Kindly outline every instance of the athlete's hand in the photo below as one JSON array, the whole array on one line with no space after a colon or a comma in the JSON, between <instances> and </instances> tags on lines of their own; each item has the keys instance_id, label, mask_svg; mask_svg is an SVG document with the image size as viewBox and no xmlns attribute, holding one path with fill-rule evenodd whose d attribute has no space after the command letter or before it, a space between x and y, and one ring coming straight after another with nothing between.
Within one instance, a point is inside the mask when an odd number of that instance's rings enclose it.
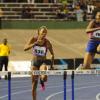
<instances>
[{"instance_id":1,"label":"athlete's hand","mask_svg":"<svg viewBox=\"0 0 100 100\"><path fill-rule=\"evenodd\" d=\"M50 69L53 70L54 70L54 66L53 68L54 62L54 55L50 55L51 62Z\"/></svg>"},{"instance_id":2,"label":"athlete's hand","mask_svg":"<svg viewBox=\"0 0 100 100\"><path fill-rule=\"evenodd\" d=\"M98 53L100 53L100 45L98 45L97 50Z\"/></svg>"}]
</instances>

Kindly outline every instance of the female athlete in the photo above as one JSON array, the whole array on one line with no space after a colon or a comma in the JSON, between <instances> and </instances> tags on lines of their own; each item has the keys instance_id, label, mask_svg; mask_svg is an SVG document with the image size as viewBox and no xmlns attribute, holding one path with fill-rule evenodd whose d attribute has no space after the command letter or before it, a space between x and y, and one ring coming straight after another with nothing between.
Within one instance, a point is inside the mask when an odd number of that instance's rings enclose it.
<instances>
[{"instance_id":1,"label":"female athlete","mask_svg":"<svg viewBox=\"0 0 100 100\"><path fill-rule=\"evenodd\" d=\"M100 12L97 12L95 16L95 19L92 20L87 27L86 32L89 36L89 40L87 45L85 57L84 58L83 69L91 69L91 66L90 66L93 60L96 53L100 53Z\"/></svg>"},{"instance_id":2,"label":"female athlete","mask_svg":"<svg viewBox=\"0 0 100 100\"><path fill-rule=\"evenodd\" d=\"M44 26L43 26L39 28L38 32L38 36L36 38L35 36L31 37L27 43L26 44L24 48L24 51L26 51L32 48L32 54L33 56L31 64L32 64L31 70L33 71L38 70L46 70L48 69L46 64L46 60L47 50L49 50L51 54L51 67L52 67L54 59L54 54L53 50L52 45L48 39L46 38L47 32L47 28ZM38 82L38 79L39 75L33 75L32 73L32 96L33 100L36 100L36 90ZM44 82L47 81L47 75L41 75L40 78L40 82L43 90L44 88L45 90L45 87Z\"/></svg>"}]
</instances>

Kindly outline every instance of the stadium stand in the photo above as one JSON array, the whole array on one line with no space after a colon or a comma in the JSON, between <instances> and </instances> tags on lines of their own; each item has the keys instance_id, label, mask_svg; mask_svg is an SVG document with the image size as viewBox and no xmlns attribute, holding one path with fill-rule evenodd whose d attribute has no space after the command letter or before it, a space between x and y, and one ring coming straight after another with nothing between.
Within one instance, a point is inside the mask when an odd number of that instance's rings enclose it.
<instances>
[{"instance_id":1,"label":"stadium stand","mask_svg":"<svg viewBox=\"0 0 100 100\"><path fill-rule=\"evenodd\" d=\"M23 7L30 7L31 9L31 14L34 15L30 18L26 18L26 19L30 20L28 19L33 20L53 20L58 19L57 16L57 11L55 10L59 9L57 8L63 4L59 3L55 3L57 4L53 3L37 3L33 4L23 3L0 3L0 7L2 8L3 12L2 20L20 20L24 19L22 17L22 11ZM68 13L74 16L75 18L75 12L73 11L69 11ZM91 15L88 15L87 17L88 19L86 20L90 20L91 19ZM70 4L67 5L70 10Z\"/></svg>"}]
</instances>

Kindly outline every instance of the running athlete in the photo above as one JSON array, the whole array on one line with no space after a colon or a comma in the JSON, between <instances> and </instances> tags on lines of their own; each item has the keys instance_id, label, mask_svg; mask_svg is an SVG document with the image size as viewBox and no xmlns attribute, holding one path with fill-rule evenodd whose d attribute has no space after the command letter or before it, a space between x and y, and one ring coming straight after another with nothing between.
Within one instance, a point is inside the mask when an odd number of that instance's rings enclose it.
<instances>
[{"instance_id":1,"label":"running athlete","mask_svg":"<svg viewBox=\"0 0 100 100\"><path fill-rule=\"evenodd\" d=\"M94 20L91 21L87 27L86 32L89 36L89 40L87 45L85 57L84 58L83 69L91 69L91 66L90 66L93 60L96 53L100 53L100 12L97 12Z\"/></svg>"},{"instance_id":2,"label":"running athlete","mask_svg":"<svg viewBox=\"0 0 100 100\"><path fill-rule=\"evenodd\" d=\"M47 50L49 50L51 54L51 67L52 67L54 59L54 54L53 50L52 45L48 39L46 38L47 32L47 28L44 26L42 26L38 31L38 36L36 37L32 36L34 37L31 37L25 46L24 51L26 51L32 48L33 52L31 53L33 54L32 65L31 70L46 70L48 69L46 63L46 58ZM36 90L38 81L38 77L40 76L37 75L32 75L32 94L33 100L36 100ZM40 78L40 82L43 90L44 88L45 90L44 83L46 80L47 82L47 76L45 75L41 75Z\"/></svg>"}]
</instances>

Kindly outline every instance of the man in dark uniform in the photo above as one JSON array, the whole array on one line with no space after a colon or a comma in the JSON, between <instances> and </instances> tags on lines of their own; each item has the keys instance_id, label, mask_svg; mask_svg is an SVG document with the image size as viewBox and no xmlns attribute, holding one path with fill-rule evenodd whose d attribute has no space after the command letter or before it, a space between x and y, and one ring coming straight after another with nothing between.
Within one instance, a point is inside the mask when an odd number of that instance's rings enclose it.
<instances>
[{"instance_id":1,"label":"man in dark uniform","mask_svg":"<svg viewBox=\"0 0 100 100\"><path fill-rule=\"evenodd\" d=\"M7 43L7 39L5 39L7 38L3 39L3 43L0 44L0 71L2 71L4 65L5 68L5 71L8 71L8 63L9 59L10 49L9 45ZM5 74L5 79L7 79L7 76Z\"/></svg>"}]
</instances>

